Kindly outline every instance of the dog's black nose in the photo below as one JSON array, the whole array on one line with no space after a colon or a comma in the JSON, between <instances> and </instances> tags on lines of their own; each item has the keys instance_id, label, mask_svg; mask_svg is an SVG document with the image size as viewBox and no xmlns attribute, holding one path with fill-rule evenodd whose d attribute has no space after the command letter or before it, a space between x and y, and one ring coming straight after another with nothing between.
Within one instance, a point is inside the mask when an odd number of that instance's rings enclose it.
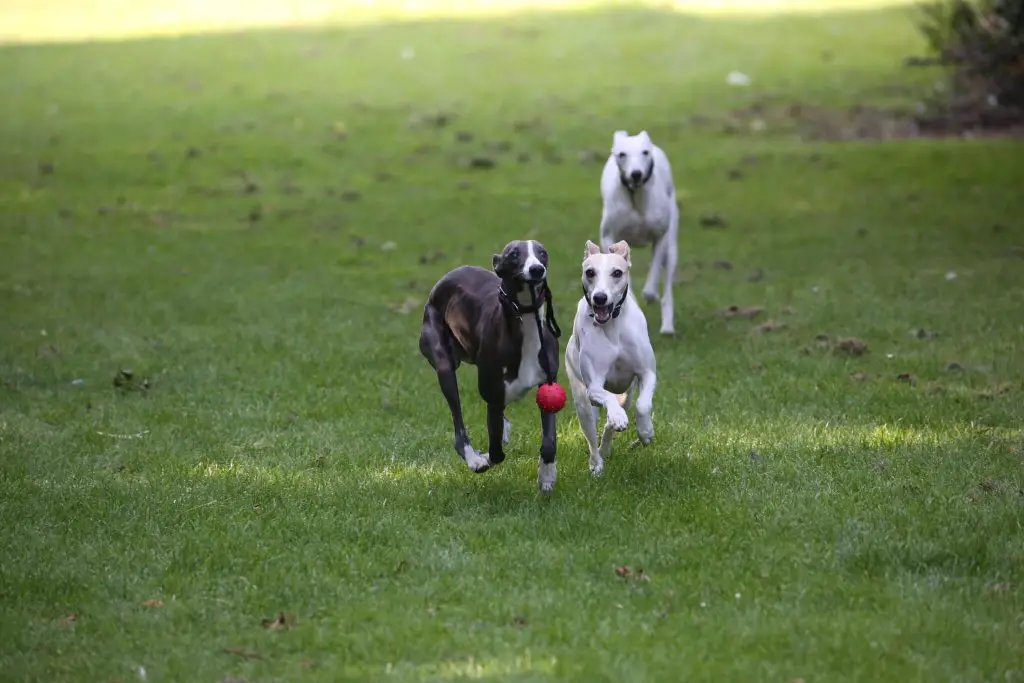
<instances>
[{"instance_id":1,"label":"dog's black nose","mask_svg":"<svg viewBox=\"0 0 1024 683\"><path fill-rule=\"evenodd\" d=\"M639 170L633 170L630 175L631 179L635 182L639 182L643 177L643 173Z\"/></svg>"},{"instance_id":2,"label":"dog's black nose","mask_svg":"<svg viewBox=\"0 0 1024 683\"><path fill-rule=\"evenodd\" d=\"M592 296L593 303L599 306L602 306L606 304L608 299L607 295L604 293L597 293Z\"/></svg>"},{"instance_id":3,"label":"dog's black nose","mask_svg":"<svg viewBox=\"0 0 1024 683\"><path fill-rule=\"evenodd\" d=\"M545 274L545 267L539 264L535 264L529 267L529 274L531 278L536 279L541 279Z\"/></svg>"}]
</instances>

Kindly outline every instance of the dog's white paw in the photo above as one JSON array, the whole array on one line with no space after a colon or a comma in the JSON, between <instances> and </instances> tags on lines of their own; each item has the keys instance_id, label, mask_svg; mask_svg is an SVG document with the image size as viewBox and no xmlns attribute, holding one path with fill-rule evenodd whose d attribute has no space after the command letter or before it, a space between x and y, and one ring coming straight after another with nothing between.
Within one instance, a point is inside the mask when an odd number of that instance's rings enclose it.
<instances>
[{"instance_id":1,"label":"dog's white paw","mask_svg":"<svg viewBox=\"0 0 1024 683\"><path fill-rule=\"evenodd\" d=\"M602 458L598 456L590 456L589 469L592 476L596 478L601 476L604 470L604 462Z\"/></svg>"},{"instance_id":2,"label":"dog's white paw","mask_svg":"<svg viewBox=\"0 0 1024 683\"><path fill-rule=\"evenodd\" d=\"M674 326L669 324L670 325L663 324L660 329L660 334L667 336L675 336L675 331Z\"/></svg>"},{"instance_id":3,"label":"dog's white paw","mask_svg":"<svg viewBox=\"0 0 1024 683\"><path fill-rule=\"evenodd\" d=\"M628 425L628 417L625 411L619 406L615 404L614 409L609 409L607 415L607 424L614 430L619 432L627 430Z\"/></svg>"},{"instance_id":4,"label":"dog's white paw","mask_svg":"<svg viewBox=\"0 0 1024 683\"><path fill-rule=\"evenodd\" d=\"M554 487L557 477L557 472L556 463L546 463L540 461L538 467L538 487L541 493L549 493L553 492Z\"/></svg>"},{"instance_id":5,"label":"dog's white paw","mask_svg":"<svg viewBox=\"0 0 1024 683\"><path fill-rule=\"evenodd\" d=\"M464 449L463 454L464 459L470 470L479 473L485 472L491 465L487 453L480 453L467 444Z\"/></svg>"},{"instance_id":6,"label":"dog's white paw","mask_svg":"<svg viewBox=\"0 0 1024 683\"><path fill-rule=\"evenodd\" d=\"M508 444L510 440L511 436L512 423L507 418L503 418L504 422L503 426L502 439L502 444L503 446Z\"/></svg>"},{"instance_id":7,"label":"dog's white paw","mask_svg":"<svg viewBox=\"0 0 1024 683\"><path fill-rule=\"evenodd\" d=\"M655 289L649 289L645 288L642 293L644 300L649 303L656 303L659 299L659 295Z\"/></svg>"}]
</instances>

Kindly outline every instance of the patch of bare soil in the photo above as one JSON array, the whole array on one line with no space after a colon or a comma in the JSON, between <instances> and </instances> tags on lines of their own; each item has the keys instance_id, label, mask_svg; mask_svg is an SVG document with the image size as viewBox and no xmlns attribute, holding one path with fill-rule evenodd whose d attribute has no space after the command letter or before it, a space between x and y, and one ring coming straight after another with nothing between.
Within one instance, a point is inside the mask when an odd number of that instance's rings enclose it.
<instances>
[{"instance_id":1,"label":"patch of bare soil","mask_svg":"<svg viewBox=\"0 0 1024 683\"><path fill-rule=\"evenodd\" d=\"M940 113L911 112L906 109L858 105L841 108L830 108L795 102L772 102L768 100L759 100L748 106L732 111L723 124L723 131L729 134L770 130L792 132L809 141L860 140L875 140L884 141L924 137L1024 137L1024 119L1006 114L967 112L953 109Z\"/></svg>"}]
</instances>

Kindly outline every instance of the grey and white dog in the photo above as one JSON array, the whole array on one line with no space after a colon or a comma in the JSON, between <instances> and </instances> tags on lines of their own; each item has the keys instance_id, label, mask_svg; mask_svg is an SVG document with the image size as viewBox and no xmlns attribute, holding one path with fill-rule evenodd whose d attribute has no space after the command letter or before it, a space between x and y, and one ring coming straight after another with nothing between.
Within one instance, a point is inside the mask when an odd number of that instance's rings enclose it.
<instances>
[{"instance_id":1,"label":"grey and white dog","mask_svg":"<svg viewBox=\"0 0 1024 683\"><path fill-rule=\"evenodd\" d=\"M559 361L558 337L560 333L554 315L551 295L547 285L548 253L540 242L533 240L517 240L507 244L501 253L493 256L493 271L475 266L462 266L447 273L432 288L424 308L419 346L421 353L435 370L441 391L449 407L454 426L454 449L472 471L481 473L504 460L503 447L510 439L511 422L504 416L505 406L522 398L541 383L556 381ZM456 371L463 362L477 366L477 388L487 407L488 452L482 454L472 446L464 423ZM556 478L556 414L540 411L542 433L538 471L538 485L543 492L552 492Z\"/></svg>"}]
</instances>

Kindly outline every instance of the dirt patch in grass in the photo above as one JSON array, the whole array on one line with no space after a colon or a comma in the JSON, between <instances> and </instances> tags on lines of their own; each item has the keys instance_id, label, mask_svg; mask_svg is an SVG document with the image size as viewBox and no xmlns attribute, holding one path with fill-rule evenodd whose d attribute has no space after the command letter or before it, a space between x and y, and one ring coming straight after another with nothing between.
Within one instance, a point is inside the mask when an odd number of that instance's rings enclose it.
<instances>
[{"instance_id":1,"label":"dirt patch in grass","mask_svg":"<svg viewBox=\"0 0 1024 683\"><path fill-rule=\"evenodd\" d=\"M997 122L913 111L904 108L861 105L838 108L825 107L797 102L777 102L765 99L731 111L722 124L723 133L734 135L767 131L796 133L806 141L877 140L883 141L916 138L961 137L965 138L994 137L1024 138L1024 122L1011 120Z\"/></svg>"}]
</instances>

